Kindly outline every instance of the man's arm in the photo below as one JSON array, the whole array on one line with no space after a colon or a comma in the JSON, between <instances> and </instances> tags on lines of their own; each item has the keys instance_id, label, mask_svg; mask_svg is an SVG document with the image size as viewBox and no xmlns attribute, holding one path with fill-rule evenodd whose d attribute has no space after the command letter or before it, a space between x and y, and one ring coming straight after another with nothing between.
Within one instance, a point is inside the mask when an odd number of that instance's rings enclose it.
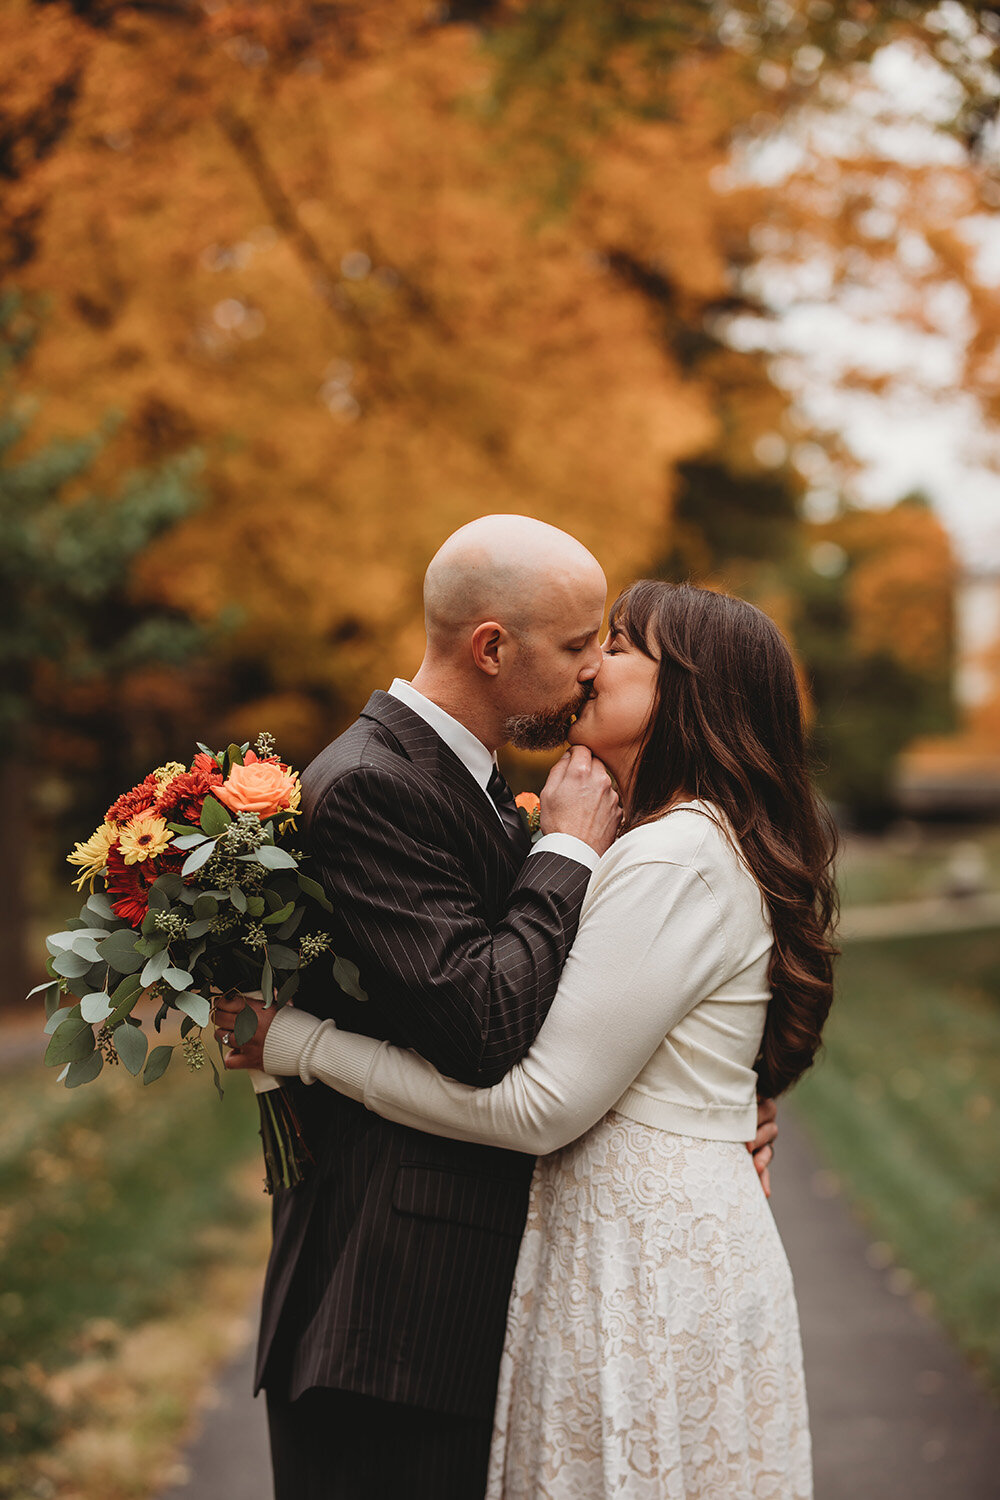
<instances>
[{"instance_id":1,"label":"man's arm","mask_svg":"<svg viewBox=\"0 0 1000 1500\"><path fill-rule=\"evenodd\" d=\"M397 1045L412 1048L447 1075L478 1086L495 1083L527 1051L548 1011L577 923L590 872L586 866L559 853L537 853L527 858L501 920L491 928L463 861L450 845L444 805L436 809L417 797L405 778L383 768L365 766L346 773L333 784L313 815L309 835L329 896L383 1033Z\"/></svg>"}]
</instances>

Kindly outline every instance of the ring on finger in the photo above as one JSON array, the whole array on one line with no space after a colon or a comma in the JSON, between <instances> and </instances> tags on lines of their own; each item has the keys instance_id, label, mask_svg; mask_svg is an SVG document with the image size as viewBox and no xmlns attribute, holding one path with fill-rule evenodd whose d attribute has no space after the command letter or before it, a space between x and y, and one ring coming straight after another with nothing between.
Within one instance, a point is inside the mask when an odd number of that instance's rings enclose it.
<instances>
[{"instance_id":1,"label":"ring on finger","mask_svg":"<svg viewBox=\"0 0 1000 1500\"><path fill-rule=\"evenodd\" d=\"M232 1039L231 1033L227 1032L223 1036L222 1040L224 1045L228 1048L230 1046Z\"/></svg>"}]
</instances>

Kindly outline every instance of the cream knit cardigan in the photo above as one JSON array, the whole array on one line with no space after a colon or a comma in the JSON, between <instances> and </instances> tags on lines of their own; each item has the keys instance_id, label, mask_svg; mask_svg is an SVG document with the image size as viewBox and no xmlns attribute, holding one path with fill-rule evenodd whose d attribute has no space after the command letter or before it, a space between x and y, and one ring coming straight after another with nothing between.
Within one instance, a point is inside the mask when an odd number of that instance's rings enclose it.
<instances>
[{"instance_id":1,"label":"cream knit cardigan","mask_svg":"<svg viewBox=\"0 0 1000 1500\"><path fill-rule=\"evenodd\" d=\"M724 830L724 820L706 803L687 803L621 837L599 861L583 903L579 928L550 1011L530 1051L497 1085L482 1089L446 1079L416 1053L345 1031L296 1009L284 1008L275 1018L265 1039L264 1064L268 1072L326 1084L391 1120L434 1134L536 1154L552 1152L580 1136L610 1109L658 1129L711 1140L750 1141L756 1131L756 1077L753 1068L762 1036L768 999L767 972L772 940L769 918L759 888Z\"/></svg>"}]
</instances>

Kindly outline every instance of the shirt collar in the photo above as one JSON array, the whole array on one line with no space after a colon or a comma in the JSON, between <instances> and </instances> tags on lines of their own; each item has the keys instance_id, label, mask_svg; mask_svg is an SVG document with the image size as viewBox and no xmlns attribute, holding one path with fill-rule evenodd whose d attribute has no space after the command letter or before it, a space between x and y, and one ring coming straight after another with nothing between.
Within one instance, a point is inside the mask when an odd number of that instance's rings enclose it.
<instances>
[{"instance_id":1,"label":"shirt collar","mask_svg":"<svg viewBox=\"0 0 1000 1500\"><path fill-rule=\"evenodd\" d=\"M473 733L439 706L424 696L406 680L395 678L387 691L421 717L439 736L460 760L476 781L485 791L497 760Z\"/></svg>"}]
</instances>

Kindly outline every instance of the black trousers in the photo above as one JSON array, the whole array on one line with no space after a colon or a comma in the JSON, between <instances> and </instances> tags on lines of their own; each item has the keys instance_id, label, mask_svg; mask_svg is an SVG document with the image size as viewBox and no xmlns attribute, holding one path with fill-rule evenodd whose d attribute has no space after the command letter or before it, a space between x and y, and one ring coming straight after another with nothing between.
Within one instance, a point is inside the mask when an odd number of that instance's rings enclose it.
<instances>
[{"instance_id":1,"label":"black trousers","mask_svg":"<svg viewBox=\"0 0 1000 1500\"><path fill-rule=\"evenodd\" d=\"M267 1399L275 1500L483 1500L492 1425L491 1420L455 1417L345 1392L315 1387L291 1402L268 1390Z\"/></svg>"}]
</instances>

